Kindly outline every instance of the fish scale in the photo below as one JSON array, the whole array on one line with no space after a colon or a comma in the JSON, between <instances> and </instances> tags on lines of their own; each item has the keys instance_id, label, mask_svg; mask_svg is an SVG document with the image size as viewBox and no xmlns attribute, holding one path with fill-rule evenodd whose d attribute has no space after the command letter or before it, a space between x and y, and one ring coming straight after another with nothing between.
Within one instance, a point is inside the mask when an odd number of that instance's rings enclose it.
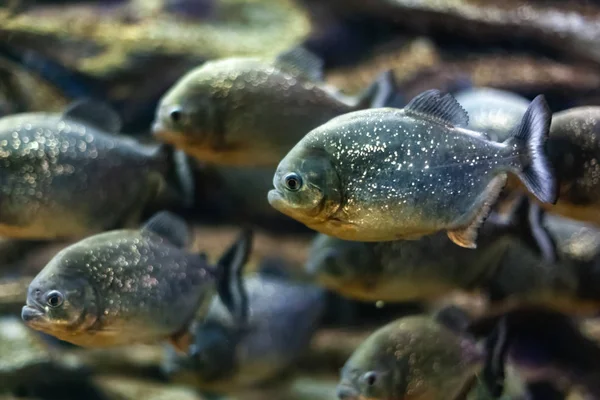
<instances>
[{"instance_id":1,"label":"fish scale","mask_svg":"<svg viewBox=\"0 0 600 400\"><path fill-rule=\"evenodd\" d=\"M404 109L380 108L357 111L337 117L308 133L281 161L274 176L274 188L268 196L271 205L285 214L320 232L348 240L367 241L385 241L416 238L439 231L447 231L449 237L459 246L475 248L478 231L505 184L508 172L516 174L533 193L545 202L556 202L556 182L549 165L543 143L548 134L550 114L543 97L539 96L533 101L511 137L502 143L489 140L484 133L470 131L459 125L468 123L468 116L452 96L431 89L416 97ZM290 178L295 187L287 187Z\"/></svg>"}]
</instances>

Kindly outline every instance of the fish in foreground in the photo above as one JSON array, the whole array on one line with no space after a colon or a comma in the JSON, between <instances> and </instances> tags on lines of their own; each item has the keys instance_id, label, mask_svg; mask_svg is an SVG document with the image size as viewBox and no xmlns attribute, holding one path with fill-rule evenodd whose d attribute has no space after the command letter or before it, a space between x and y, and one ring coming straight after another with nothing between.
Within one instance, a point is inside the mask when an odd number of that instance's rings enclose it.
<instances>
[{"instance_id":1,"label":"fish in foreground","mask_svg":"<svg viewBox=\"0 0 600 400\"><path fill-rule=\"evenodd\" d=\"M218 293L227 307L233 308L232 282L241 282L240 270L247 260L251 237L247 231L223 254L216 267L209 265L205 255L188 253L185 248L189 239L188 228L182 220L166 211L153 216L141 229L109 231L87 238L60 251L33 280L28 289L27 303L22 310L22 319L30 327L71 343L85 347L105 347L169 339L181 350L186 350L189 338L186 333L187 326L194 318L205 316L214 292Z\"/></svg>"},{"instance_id":2,"label":"fish in foreground","mask_svg":"<svg viewBox=\"0 0 600 400\"><path fill-rule=\"evenodd\" d=\"M167 354L163 368L174 381L194 384L202 390L223 393L229 393L267 382L281 376L306 351L324 310L325 292L321 288L291 281L287 278L275 277L263 272L244 278L243 289L245 293L233 297L247 299L248 310L245 319L240 312L237 317L227 310L220 298L215 296L206 317L193 328L194 340L187 355L180 355L171 350ZM243 310L247 306L240 303L239 308Z\"/></svg>"},{"instance_id":3,"label":"fish in foreground","mask_svg":"<svg viewBox=\"0 0 600 400\"><path fill-rule=\"evenodd\" d=\"M483 365L484 354L475 341L454 332L435 318L421 315L408 317L395 321L379 329L365 340L355 351L343 367L337 392L339 400L378 400L405 399L450 400L462 398L476 383L476 375Z\"/></svg>"},{"instance_id":4,"label":"fish in foreground","mask_svg":"<svg viewBox=\"0 0 600 400\"><path fill-rule=\"evenodd\" d=\"M468 124L468 116L451 95L429 90L417 96L403 109L382 108L352 112L334 119L307 134L286 156L279 165L273 179L275 188L267 194L270 204L283 213L322 233L348 240L363 241L387 241L401 239L413 239L439 231L446 231L453 242L464 247L475 248L478 229L497 199L507 180L507 173L517 174L529 190L543 202L554 202L556 198L556 183L543 146L548 133L551 116L543 96L536 97L509 139L502 143L491 141L484 134L464 129Z\"/></svg>"},{"instance_id":5,"label":"fish in foreground","mask_svg":"<svg viewBox=\"0 0 600 400\"><path fill-rule=\"evenodd\" d=\"M193 191L192 176L183 154L163 145L143 145L130 138L119 135L120 118L104 104L88 100L82 100L72 104L64 113L26 113L0 118L0 236L21 239L77 239L106 230L138 226L143 214L164 207L189 205Z\"/></svg>"},{"instance_id":6,"label":"fish in foreground","mask_svg":"<svg viewBox=\"0 0 600 400\"><path fill-rule=\"evenodd\" d=\"M500 142L502 142L509 138L512 131L519 124L529 105L529 101L525 98L515 93L497 89L485 87L472 88L461 91L455 94L455 98L469 116L469 121L468 128L480 132L485 132L489 139Z\"/></svg>"},{"instance_id":7,"label":"fish in foreground","mask_svg":"<svg viewBox=\"0 0 600 400\"><path fill-rule=\"evenodd\" d=\"M323 83L323 61L302 47L298 47L281 54L273 60L264 60L257 58L230 58L206 62L183 77L161 98L152 132L159 140L173 144L199 159L214 164L245 166L276 166L283 156L308 132L334 117L352 111L391 103L395 97L392 71L385 72L368 88L356 97L345 96Z\"/></svg>"}]
</instances>

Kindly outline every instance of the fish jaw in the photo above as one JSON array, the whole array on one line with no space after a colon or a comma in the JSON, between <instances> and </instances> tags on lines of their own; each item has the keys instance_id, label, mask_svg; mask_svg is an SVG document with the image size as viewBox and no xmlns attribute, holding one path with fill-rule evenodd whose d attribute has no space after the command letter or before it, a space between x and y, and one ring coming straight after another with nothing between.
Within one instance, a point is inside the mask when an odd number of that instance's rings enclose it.
<instances>
[{"instance_id":1,"label":"fish jaw","mask_svg":"<svg viewBox=\"0 0 600 400\"><path fill-rule=\"evenodd\" d=\"M21 313L21 317L24 323L31 328L37 330L42 331L46 331L47 327L49 323L46 316L46 312L42 310L37 306L28 304L23 307Z\"/></svg>"},{"instance_id":2,"label":"fish jaw","mask_svg":"<svg viewBox=\"0 0 600 400\"><path fill-rule=\"evenodd\" d=\"M353 386L346 383L342 383L337 386L336 391L336 395L339 400L361 400L362 397L359 391Z\"/></svg>"},{"instance_id":3,"label":"fish jaw","mask_svg":"<svg viewBox=\"0 0 600 400\"><path fill-rule=\"evenodd\" d=\"M268 201L270 205L278 211L289 217L294 219L304 224L310 228L319 231L318 227L322 225L325 221L307 214L302 210L297 210L295 207L291 206L279 189L273 189L268 192Z\"/></svg>"},{"instance_id":4,"label":"fish jaw","mask_svg":"<svg viewBox=\"0 0 600 400\"><path fill-rule=\"evenodd\" d=\"M286 200L283 194L277 189L271 189L268 193L267 199L270 205L278 211L294 219L298 219L302 222L305 218L305 216L299 213L293 211L293 209Z\"/></svg>"}]
</instances>

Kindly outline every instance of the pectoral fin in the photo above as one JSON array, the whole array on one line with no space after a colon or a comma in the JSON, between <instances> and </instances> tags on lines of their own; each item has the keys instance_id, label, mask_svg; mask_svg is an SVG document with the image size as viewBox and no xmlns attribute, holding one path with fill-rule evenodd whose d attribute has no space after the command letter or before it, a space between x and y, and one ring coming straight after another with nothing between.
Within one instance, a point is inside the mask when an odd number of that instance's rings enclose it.
<instances>
[{"instance_id":1,"label":"pectoral fin","mask_svg":"<svg viewBox=\"0 0 600 400\"><path fill-rule=\"evenodd\" d=\"M194 339L189 331L187 329L171 336L168 340L177 351L181 354L187 355L189 351L190 345L193 343Z\"/></svg>"},{"instance_id":2,"label":"pectoral fin","mask_svg":"<svg viewBox=\"0 0 600 400\"><path fill-rule=\"evenodd\" d=\"M492 179L480 197L484 198L483 204L475 214L467 225L458 229L449 230L447 234L450 239L459 246L473 249L477 247L476 241L480 227L489 215L492 207L496 202L502 190L506 184L507 179L506 175L499 175Z\"/></svg>"}]
</instances>

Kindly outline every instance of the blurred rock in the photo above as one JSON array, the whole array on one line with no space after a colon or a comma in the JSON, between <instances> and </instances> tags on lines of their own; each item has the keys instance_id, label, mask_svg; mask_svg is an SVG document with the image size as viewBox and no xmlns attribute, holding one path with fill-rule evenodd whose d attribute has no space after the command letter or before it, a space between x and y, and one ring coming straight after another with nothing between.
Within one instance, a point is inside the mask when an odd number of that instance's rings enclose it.
<instances>
[{"instance_id":1,"label":"blurred rock","mask_svg":"<svg viewBox=\"0 0 600 400\"><path fill-rule=\"evenodd\" d=\"M81 363L74 357L63 357L51 351L38 335L21 323L20 318L0 318L0 391L10 390L22 393L30 393L36 391L36 387L43 386L62 385L86 379L87 373L83 368Z\"/></svg>"},{"instance_id":2,"label":"blurred rock","mask_svg":"<svg viewBox=\"0 0 600 400\"><path fill-rule=\"evenodd\" d=\"M104 100L120 111L125 131L146 131L152 120L158 99L179 77L193 67L209 59L239 55L271 57L299 42L308 33L310 26L306 14L289 0L263 0L259 1L223 0L218 2L208 18L201 23L179 19L174 15L160 12L162 5L144 1L113 3L98 2L30 7L15 15L0 6L0 55L7 53L24 68L41 77L69 99L86 96Z\"/></svg>"},{"instance_id":3,"label":"blurred rock","mask_svg":"<svg viewBox=\"0 0 600 400\"><path fill-rule=\"evenodd\" d=\"M494 0L454 0L450 1L428 0L422 1L404 0L299 0L315 13L327 13L338 19L347 21L358 16L362 18L374 18L373 24L386 23L397 26L399 30L416 34L428 34L441 42L463 48L484 45L488 48L501 46L516 48L526 48L541 52L556 52L567 58L600 62L600 4L580 0L570 0L551 2L509 0L500 3Z\"/></svg>"},{"instance_id":4,"label":"blurred rock","mask_svg":"<svg viewBox=\"0 0 600 400\"><path fill-rule=\"evenodd\" d=\"M204 399L201 395L189 388L172 385L161 384L145 380L129 379L116 376L101 376L94 378L95 384L112 400L200 400Z\"/></svg>"}]
</instances>

